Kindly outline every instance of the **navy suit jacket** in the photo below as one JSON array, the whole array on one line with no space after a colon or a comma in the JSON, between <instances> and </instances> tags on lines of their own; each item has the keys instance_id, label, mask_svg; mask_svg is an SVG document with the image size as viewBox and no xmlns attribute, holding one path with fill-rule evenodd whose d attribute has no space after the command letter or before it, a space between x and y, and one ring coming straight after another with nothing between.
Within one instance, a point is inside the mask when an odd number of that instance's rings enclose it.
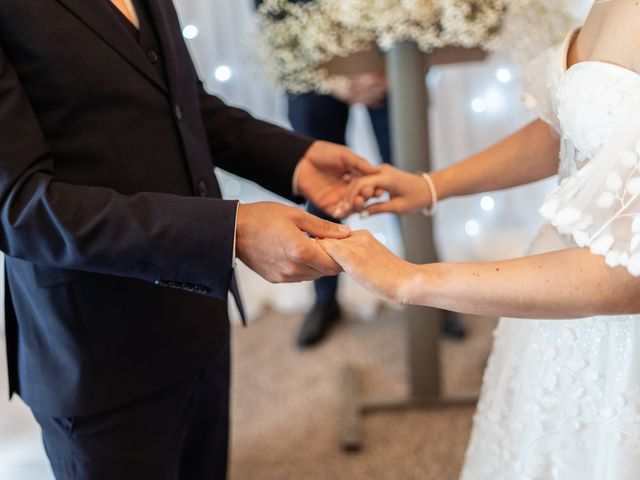
<instances>
[{"instance_id":1,"label":"navy suit jacket","mask_svg":"<svg viewBox=\"0 0 640 480\"><path fill-rule=\"evenodd\" d=\"M311 141L261 121L206 94L190 59L171 0L146 0L161 44L167 82L105 0L1 0L0 5L0 249L6 253L6 327L10 385L37 413L59 416L76 416L108 409L178 381L214 359L228 338L227 297L231 276L236 202L223 200L212 169L216 166L257 182L276 193L291 198L291 179L297 162Z\"/></svg>"}]
</instances>

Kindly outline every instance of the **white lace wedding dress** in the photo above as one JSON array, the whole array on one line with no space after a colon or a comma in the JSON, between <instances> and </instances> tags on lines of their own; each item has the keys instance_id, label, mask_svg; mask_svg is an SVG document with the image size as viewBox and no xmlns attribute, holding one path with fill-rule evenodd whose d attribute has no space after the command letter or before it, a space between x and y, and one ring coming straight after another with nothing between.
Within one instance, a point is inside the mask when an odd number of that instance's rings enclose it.
<instances>
[{"instance_id":1,"label":"white lace wedding dress","mask_svg":"<svg viewBox=\"0 0 640 480\"><path fill-rule=\"evenodd\" d=\"M496 331L494 346L485 374L483 388L461 478L467 480L640 480L640 314L565 320L529 320L502 318ZM582 62L567 68L568 47L575 37L575 30L561 46L549 50L533 62L525 77L528 101L536 106L539 116L554 127L562 137L559 169L560 185L539 210L547 220L528 252L532 254L582 246L589 247L594 254L603 255L611 268L626 268L634 275L640 275L640 75L622 67L602 62ZM580 271L567 271L567 275L580 275Z\"/></svg>"}]
</instances>

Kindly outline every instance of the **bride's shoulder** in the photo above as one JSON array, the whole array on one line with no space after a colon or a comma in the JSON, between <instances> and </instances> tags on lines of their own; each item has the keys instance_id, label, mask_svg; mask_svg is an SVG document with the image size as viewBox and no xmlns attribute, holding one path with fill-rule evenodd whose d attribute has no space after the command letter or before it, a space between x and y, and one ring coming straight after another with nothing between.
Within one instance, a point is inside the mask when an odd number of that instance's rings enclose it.
<instances>
[{"instance_id":1,"label":"bride's shoulder","mask_svg":"<svg viewBox=\"0 0 640 480\"><path fill-rule=\"evenodd\" d=\"M580 33L577 43L577 49L582 60L594 60L613 63L640 73L640 2L634 1L619 1L617 2L607 2L606 7L602 7L598 10L594 7Z\"/></svg>"}]
</instances>

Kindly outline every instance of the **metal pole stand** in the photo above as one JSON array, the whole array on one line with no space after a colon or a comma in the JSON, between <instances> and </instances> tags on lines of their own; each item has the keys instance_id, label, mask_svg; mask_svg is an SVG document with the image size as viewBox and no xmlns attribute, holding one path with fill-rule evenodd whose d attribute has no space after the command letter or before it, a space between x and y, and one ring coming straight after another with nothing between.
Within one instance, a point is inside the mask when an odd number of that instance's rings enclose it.
<instances>
[{"instance_id":1,"label":"metal pole stand","mask_svg":"<svg viewBox=\"0 0 640 480\"><path fill-rule=\"evenodd\" d=\"M342 409L340 413L340 442L343 449L350 452L359 451L362 447L361 415L373 412L475 404L478 396L454 397L441 396L440 376L439 341L443 312L437 309L411 306L405 309L402 314L406 323L410 390L408 398L365 398L360 391L357 368L347 365L342 372ZM387 72L390 83L390 107L394 159L399 167L407 171L430 171L430 161L428 107L425 56L414 43L402 43L395 46L387 55ZM437 261L437 257L431 220L421 215L401 216L401 227L404 240L407 260L416 263L431 263Z\"/></svg>"}]
</instances>

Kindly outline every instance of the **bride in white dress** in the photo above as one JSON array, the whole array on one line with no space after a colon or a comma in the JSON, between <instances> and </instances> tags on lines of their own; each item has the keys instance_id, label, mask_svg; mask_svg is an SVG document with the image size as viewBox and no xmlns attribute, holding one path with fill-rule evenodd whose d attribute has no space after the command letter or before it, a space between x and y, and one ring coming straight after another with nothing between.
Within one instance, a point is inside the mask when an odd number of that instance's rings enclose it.
<instances>
[{"instance_id":1,"label":"bride in white dress","mask_svg":"<svg viewBox=\"0 0 640 480\"><path fill-rule=\"evenodd\" d=\"M366 232L357 232L346 241L320 240L327 252L362 284L395 302L434 306L466 313L503 316L498 326L461 478L465 480L591 480L635 480L640 478L640 218L640 4L637 0L596 1L584 27L571 32L563 44L539 55L525 75L526 91L540 118L488 150L426 178L385 166L381 174L353 181L347 201L371 213L388 212L413 213L431 205L435 199L511 187L559 174L560 184L539 210L546 221L526 256L509 261L468 264L413 265L396 257ZM363 202L385 188L392 200L365 208Z\"/></svg>"}]
</instances>

